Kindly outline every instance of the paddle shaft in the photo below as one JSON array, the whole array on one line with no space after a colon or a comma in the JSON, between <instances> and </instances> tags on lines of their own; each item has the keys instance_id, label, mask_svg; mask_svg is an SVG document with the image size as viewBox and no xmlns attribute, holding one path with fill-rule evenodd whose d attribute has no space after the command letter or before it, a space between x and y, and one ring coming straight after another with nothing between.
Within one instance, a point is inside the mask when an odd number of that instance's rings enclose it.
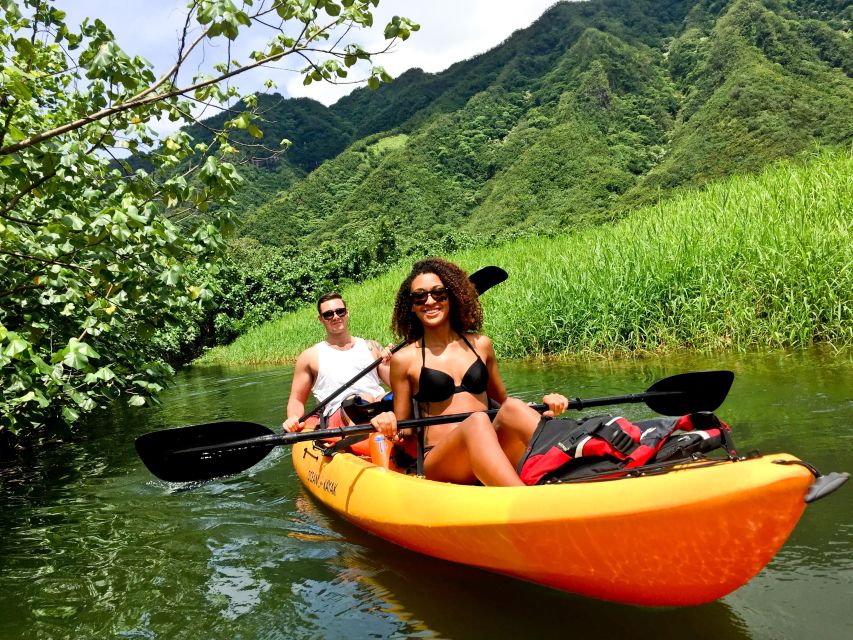
<instances>
[{"instance_id":1,"label":"paddle shaft","mask_svg":"<svg viewBox=\"0 0 853 640\"><path fill-rule=\"evenodd\" d=\"M373 432L375 427L368 423L346 427L261 436L222 444L187 448L174 451L173 454L199 453L256 447L266 447L282 445L291 445L299 442L356 435ZM421 418L416 418L398 421L398 429L417 428L423 428L435 425L459 422L471 416L473 412L432 416ZM543 404L531 405L534 410L541 412L547 410L547 406ZM490 417L494 417L499 409L491 409L484 412Z\"/></svg>"},{"instance_id":2,"label":"paddle shaft","mask_svg":"<svg viewBox=\"0 0 853 640\"><path fill-rule=\"evenodd\" d=\"M585 408L592 407L622 404L642 403L654 398L660 398L668 396L675 396L684 394L680 391L646 391L646 392L616 396L585 399L575 398L570 400L567 409L581 410Z\"/></svg>"},{"instance_id":3,"label":"paddle shaft","mask_svg":"<svg viewBox=\"0 0 853 640\"><path fill-rule=\"evenodd\" d=\"M175 451L174 454L197 453L253 447L264 447L294 444L298 442L356 435L373 432L374 428L370 423L330 429L316 430L282 434L273 434L235 441L225 444L187 448ZM581 409L589 407L644 402L651 397L676 395L681 392L659 392L654 391L618 396L584 399L577 398L570 400L567 409ZM424 428L435 425L460 422L470 416L473 412L433 416L403 420L397 423L398 429L417 428ZM540 413L547 410L547 406L543 404L529 405ZM484 412L492 419L497 413L498 409L491 409Z\"/></svg>"}]
</instances>

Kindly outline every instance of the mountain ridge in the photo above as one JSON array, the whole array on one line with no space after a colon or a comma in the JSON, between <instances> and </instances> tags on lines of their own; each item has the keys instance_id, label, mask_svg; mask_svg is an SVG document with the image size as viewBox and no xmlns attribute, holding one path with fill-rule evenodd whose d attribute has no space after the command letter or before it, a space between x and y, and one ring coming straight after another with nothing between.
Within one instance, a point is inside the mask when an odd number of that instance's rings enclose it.
<instances>
[{"instance_id":1,"label":"mountain ridge","mask_svg":"<svg viewBox=\"0 0 853 640\"><path fill-rule=\"evenodd\" d=\"M416 253L424 247L457 246L605 221L670 189L700 185L739 171L755 171L776 159L793 156L818 144L841 145L850 143L853 96L849 71L853 57L849 39L824 20L835 15L838 25L849 25L848 12L827 2L757 0L645 2L597 0L584 3L557 3L528 28L517 31L499 46L434 75L411 69L380 91L356 90L327 109L352 127L352 143L261 206L245 211L241 234L271 245L332 241L366 225L382 223L395 232L403 252ZM376 154L377 141L404 133L407 142ZM803 12L825 18L801 18Z\"/></svg>"},{"instance_id":2,"label":"mountain ridge","mask_svg":"<svg viewBox=\"0 0 853 640\"><path fill-rule=\"evenodd\" d=\"M273 316L311 301L320 293L383 273L398 262L480 246L496 246L514 238L551 236L613 222L635 209L737 174L754 174L773 162L832 146L849 150L853 141L853 9L835 0L675 0L671 2L593 0L582 3L558 3L496 48L434 74L412 69L376 92L360 88L328 108L307 99L264 98L267 141L287 136L295 145L274 167L244 166L247 182L233 206L242 222L229 265L220 278L219 306L204 319L204 332L220 344ZM284 130L301 119L307 124L301 130Z\"/></svg>"}]
</instances>

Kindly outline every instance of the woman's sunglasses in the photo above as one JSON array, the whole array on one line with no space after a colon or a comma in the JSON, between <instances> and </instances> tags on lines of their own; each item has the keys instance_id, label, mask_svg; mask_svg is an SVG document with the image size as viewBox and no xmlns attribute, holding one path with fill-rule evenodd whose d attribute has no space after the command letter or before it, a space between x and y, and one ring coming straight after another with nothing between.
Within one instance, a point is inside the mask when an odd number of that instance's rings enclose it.
<instances>
[{"instance_id":1,"label":"woman's sunglasses","mask_svg":"<svg viewBox=\"0 0 853 640\"><path fill-rule=\"evenodd\" d=\"M419 305L425 304L429 296L431 296L435 302L441 302L447 299L448 295L446 287L442 286L436 286L429 290L419 289L410 292L410 298L413 303Z\"/></svg>"},{"instance_id":2,"label":"woman's sunglasses","mask_svg":"<svg viewBox=\"0 0 853 640\"><path fill-rule=\"evenodd\" d=\"M346 316L348 312L347 307L336 308L338 309L329 310L325 311L320 314L322 318L326 320L330 320L336 315L341 318Z\"/></svg>"}]
</instances>

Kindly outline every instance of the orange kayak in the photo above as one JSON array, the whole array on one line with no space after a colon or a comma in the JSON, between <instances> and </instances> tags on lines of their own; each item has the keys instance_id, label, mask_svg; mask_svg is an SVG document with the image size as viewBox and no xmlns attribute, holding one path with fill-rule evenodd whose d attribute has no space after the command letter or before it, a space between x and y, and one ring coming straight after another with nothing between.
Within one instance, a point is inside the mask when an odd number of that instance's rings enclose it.
<instances>
[{"instance_id":1,"label":"orange kayak","mask_svg":"<svg viewBox=\"0 0 853 640\"><path fill-rule=\"evenodd\" d=\"M770 561L789 536L806 507L804 497L816 478L804 465L776 463L798 460L789 454L775 454L742 461L691 461L660 474L595 482L518 487L465 486L436 482L388 470L350 452L327 457L311 441L293 445L293 464L301 480L313 496L352 523L384 539L420 553L513 576L539 584L603 600L647 606L677 606L702 604L723 597L746 583Z\"/></svg>"}]
</instances>

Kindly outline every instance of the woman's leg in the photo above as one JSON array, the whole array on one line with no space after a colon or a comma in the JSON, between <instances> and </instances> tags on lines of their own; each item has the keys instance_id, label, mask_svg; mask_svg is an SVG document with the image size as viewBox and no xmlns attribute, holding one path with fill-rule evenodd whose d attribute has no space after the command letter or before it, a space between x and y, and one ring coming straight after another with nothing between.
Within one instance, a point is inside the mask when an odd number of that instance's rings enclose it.
<instances>
[{"instance_id":1,"label":"woman's leg","mask_svg":"<svg viewBox=\"0 0 853 640\"><path fill-rule=\"evenodd\" d=\"M541 419L541 415L524 402L515 398L506 398L494 420L493 427L497 434L499 443L509 461L515 468L523 455L527 445Z\"/></svg>"},{"instance_id":2,"label":"woman's leg","mask_svg":"<svg viewBox=\"0 0 853 640\"><path fill-rule=\"evenodd\" d=\"M512 464L507 458L499 442L491 422L485 413L479 412L473 414L464 420L433 448L425 460L424 471L427 479L464 484L471 484L475 479L487 486L524 486Z\"/></svg>"}]
</instances>

